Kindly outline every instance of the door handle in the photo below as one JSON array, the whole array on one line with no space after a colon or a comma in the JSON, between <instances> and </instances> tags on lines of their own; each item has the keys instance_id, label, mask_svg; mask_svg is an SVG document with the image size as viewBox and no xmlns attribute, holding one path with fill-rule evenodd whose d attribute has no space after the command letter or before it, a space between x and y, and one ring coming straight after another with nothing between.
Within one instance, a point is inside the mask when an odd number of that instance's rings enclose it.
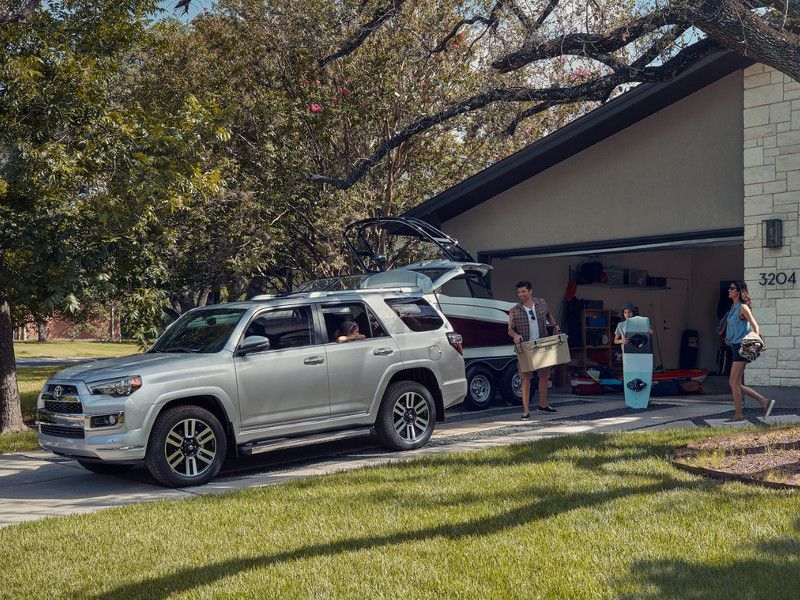
<instances>
[{"instance_id":1,"label":"door handle","mask_svg":"<svg viewBox=\"0 0 800 600\"><path fill-rule=\"evenodd\" d=\"M321 356L312 356L304 359L304 364L307 365L319 365L324 363L324 358Z\"/></svg>"},{"instance_id":2,"label":"door handle","mask_svg":"<svg viewBox=\"0 0 800 600\"><path fill-rule=\"evenodd\" d=\"M386 356L390 355L394 352L392 349L383 347L385 348L380 348L373 350L373 354L377 356Z\"/></svg>"}]
</instances>

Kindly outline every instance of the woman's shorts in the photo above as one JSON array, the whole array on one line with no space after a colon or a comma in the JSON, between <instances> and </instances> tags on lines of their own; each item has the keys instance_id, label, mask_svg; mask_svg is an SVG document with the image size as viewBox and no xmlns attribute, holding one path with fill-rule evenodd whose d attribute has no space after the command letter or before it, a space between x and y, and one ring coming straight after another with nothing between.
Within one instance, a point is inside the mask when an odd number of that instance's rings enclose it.
<instances>
[{"instance_id":1,"label":"woman's shorts","mask_svg":"<svg viewBox=\"0 0 800 600\"><path fill-rule=\"evenodd\" d=\"M740 355L739 351L741 344L731 344L730 346L732 354L732 362L741 362L750 363L750 361Z\"/></svg>"}]
</instances>

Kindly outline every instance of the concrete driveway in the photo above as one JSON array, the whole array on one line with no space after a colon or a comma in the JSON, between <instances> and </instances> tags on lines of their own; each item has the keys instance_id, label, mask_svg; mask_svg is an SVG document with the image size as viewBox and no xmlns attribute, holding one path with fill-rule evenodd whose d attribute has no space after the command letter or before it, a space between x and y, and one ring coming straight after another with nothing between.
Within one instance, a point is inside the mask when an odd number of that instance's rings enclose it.
<instances>
[{"instance_id":1,"label":"concrete driveway","mask_svg":"<svg viewBox=\"0 0 800 600\"><path fill-rule=\"evenodd\" d=\"M171 489L158 486L141 467L123 476L101 476L86 471L74 461L40 451L16 454L0 455L0 526L48 517L91 512L115 506L159 500L187 498L200 494L220 494L236 490L275 484L294 479L436 454L467 451L532 441L548 437L587 432L601 433L671 427L714 427L733 414L730 400L654 398L648 411L636 412L626 410L620 397L600 397L591 400L562 396L552 398L558 413L532 412L531 421L520 421L520 408L500 407L477 413L460 410L449 411L447 422L438 426L430 443L420 450L403 453L385 452L371 437L264 454L227 465L220 476L208 485L195 488ZM768 422L800 422L797 408L778 408ZM759 412L753 409L745 413L752 423L761 423Z\"/></svg>"}]
</instances>

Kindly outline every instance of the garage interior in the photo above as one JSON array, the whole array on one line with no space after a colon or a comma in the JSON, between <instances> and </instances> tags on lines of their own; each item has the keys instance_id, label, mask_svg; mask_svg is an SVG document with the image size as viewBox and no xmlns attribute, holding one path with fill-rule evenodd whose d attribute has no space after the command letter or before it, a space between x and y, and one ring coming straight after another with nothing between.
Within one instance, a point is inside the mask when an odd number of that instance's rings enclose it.
<instances>
[{"instance_id":1,"label":"garage interior","mask_svg":"<svg viewBox=\"0 0 800 600\"><path fill-rule=\"evenodd\" d=\"M617 350L611 343L616 322L620 319L622 303L633 303L641 316L649 316L654 333L654 366L665 369L698 368L707 370L713 374L720 374L718 361L719 337L716 332L721 310L725 310L726 289L731 280L743 278L743 244L741 236L731 235L715 239L675 242L663 249L621 247L590 251L554 252L502 257L489 257L494 268L491 276L495 298L516 302L515 283L526 279L532 282L535 295L546 299L554 316L561 322L565 321L565 294L571 278L580 277L581 265L588 262L602 263L604 270L603 282L578 284L574 295L586 306L601 307L609 311L611 336L609 352ZM699 337L695 360L688 364L684 361L692 358L692 352L685 353L681 365L681 345L685 330L695 330ZM615 271L646 271L650 279L639 280L643 285L631 284L631 277L620 283ZM582 346L581 332L577 332L579 339L570 343L574 356ZM613 281L606 280L609 272Z\"/></svg>"}]
</instances>

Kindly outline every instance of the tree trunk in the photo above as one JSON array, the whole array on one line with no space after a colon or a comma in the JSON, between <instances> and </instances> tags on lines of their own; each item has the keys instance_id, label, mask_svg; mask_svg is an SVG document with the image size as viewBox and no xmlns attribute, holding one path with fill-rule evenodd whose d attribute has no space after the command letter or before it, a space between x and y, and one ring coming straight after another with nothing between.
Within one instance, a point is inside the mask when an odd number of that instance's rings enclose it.
<instances>
[{"instance_id":1,"label":"tree trunk","mask_svg":"<svg viewBox=\"0 0 800 600\"><path fill-rule=\"evenodd\" d=\"M112 303L110 307L109 318L109 338L111 342L116 342L115 327L115 313L114 306Z\"/></svg>"},{"instance_id":2,"label":"tree trunk","mask_svg":"<svg viewBox=\"0 0 800 600\"><path fill-rule=\"evenodd\" d=\"M23 422L21 408L21 402L16 377L15 357L13 343L13 327L11 321L9 304L4 298L0 298L0 433L25 430L26 426Z\"/></svg>"},{"instance_id":3,"label":"tree trunk","mask_svg":"<svg viewBox=\"0 0 800 600\"><path fill-rule=\"evenodd\" d=\"M47 331L47 321L45 320L38 323L38 342L46 342L48 338Z\"/></svg>"}]
</instances>

